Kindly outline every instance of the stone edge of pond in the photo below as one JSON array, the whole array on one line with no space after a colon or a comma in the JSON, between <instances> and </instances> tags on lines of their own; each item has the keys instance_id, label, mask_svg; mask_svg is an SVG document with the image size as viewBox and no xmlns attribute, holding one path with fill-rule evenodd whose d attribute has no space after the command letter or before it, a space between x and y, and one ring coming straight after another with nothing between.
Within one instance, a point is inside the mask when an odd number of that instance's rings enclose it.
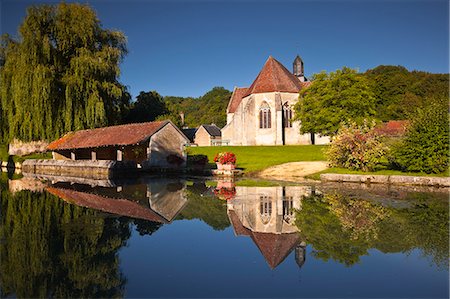
<instances>
[{"instance_id":1,"label":"stone edge of pond","mask_svg":"<svg viewBox=\"0 0 450 299\"><path fill-rule=\"evenodd\" d=\"M322 182L342 182L376 184L408 185L425 186L446 187L450 187L450 177L435 177L413 176L389 175L369 175L347 174L330 174L321 174L320 178Z\"/></svg>"}]
</instances>

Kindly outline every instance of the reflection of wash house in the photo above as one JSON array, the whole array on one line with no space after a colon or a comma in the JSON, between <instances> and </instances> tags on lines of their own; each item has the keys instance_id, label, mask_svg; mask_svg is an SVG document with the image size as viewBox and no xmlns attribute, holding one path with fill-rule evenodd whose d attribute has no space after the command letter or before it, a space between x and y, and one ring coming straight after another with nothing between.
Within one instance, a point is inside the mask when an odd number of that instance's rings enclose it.
<instances>
[{"instance_id":1,"label":"reflection of wash house","mask_svg":"<svg viewBox=\"0 0 450 299\"><path fill-rule=\"evenodd\" d=\"M307 88L310 84L304 76L303 62L298 55L293 63L294 74L290 73L282 64L270 56L262 69L249 88L235 88L232 95L227 108L227 124L222 130L222 140L229 141L231 145L272 145L295 144L319 144L328 143L329 139L318 135L304 134L299 133L300 123L292 121L294 115L293 107L298 100L300 90Z\"/></svg>"},{"instance_id":2,"label":"reflection of wash house","mask_svg":"<svg viewBox=\"0 0 450 299\"><path fill-rule=\"evenodd\" d=\"M103 187L98 186L94 187L70 182L59 182L46 188L48 192L59 197L69 203L101 211L112 214L161 223L171 223L188 202L185 193L184 183L174 179L152 179L154 180L139 184Z\"/></svg>"},{"instance_id":3,"label":"reflection of wash house","mask_svg":"<svg viewBox=\"0 0 450 299\"><path fill-rule=\"evenodd\" d=\"M305 260L305 245L301 242L297 227L295 225L295 218L294 209L301 209L301 197L311 193L310 187L293 186L291 187L236 187L237 196L233 200L229 201L227 207L229 217L235 231L236 235L241 235L250 236L257 246L272 269L278 266L289 254L295 247L296 259L297 263L302 266Z\"/></svg>"}]
</instances>

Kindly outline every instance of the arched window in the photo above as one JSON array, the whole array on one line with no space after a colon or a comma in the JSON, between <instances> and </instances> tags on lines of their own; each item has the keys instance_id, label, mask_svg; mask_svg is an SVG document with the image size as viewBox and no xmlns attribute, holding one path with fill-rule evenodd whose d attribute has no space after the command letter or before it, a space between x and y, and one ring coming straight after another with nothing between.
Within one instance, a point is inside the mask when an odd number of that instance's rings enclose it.
<instances>
[{"instance_id":1,"label":"arched window","mask_svg":"<svg viewBox=\"0 0 450 299\"><path fill-rule=\"evenodd\" d=\"M263 195L261 195L260 198L260 214L263 224L265 224L269 223L271 217L272 209L272 202L270 197Z\"/></svg>"},{"instance_id":2,"label":"arched window","mask_svg":"<svg viewBox=\"0 0 450 299\"><path fill-rule=\"evenodd\" d=\"M263 103L260 108L259 115L259 127L262 128L271 128L271 111L269 105L266 103L268 102L263 102Z\"/></svg>"},{"instance_id":3,"label":"arched window","mask_svg":"<svg viewBox=\"0 0 450 299\"><path fill-rule=\"evenodd\" d=\"M287 104L283 105L283 127L287 128L291 128L292 126L292 119L293 115L292 108L286 103Z\"/></svg>"}]
</instances>

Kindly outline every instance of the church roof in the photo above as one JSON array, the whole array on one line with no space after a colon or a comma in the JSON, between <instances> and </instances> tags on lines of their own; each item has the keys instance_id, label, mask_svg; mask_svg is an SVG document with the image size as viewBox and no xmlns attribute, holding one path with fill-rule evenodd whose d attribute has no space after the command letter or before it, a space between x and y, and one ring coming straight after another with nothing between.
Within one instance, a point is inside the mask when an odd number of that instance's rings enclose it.
<instances>
[{"instance_id":1,"label":"church roof","mask_svg":"<svg viewBox=\"0 0 450 299\"><path fill-rule=\"evenodd\" d=\"M255 243L263 255L272 270L275 268L280 264L281 264L294 248L300 241L300 236L298 233L276 234L270 233L252 232L252 238Z\"/></svg>"},{"instance_id":2,"label":"church roof","mask_svg":"<svg viewBox=\"0 0 450 299\"><path fill-rule=\"evenodd\" d=\"M298 232L292 233L277 234L271 233L267 233L252 231L244 226L236 213L232 210L228 210L227 212L235 233L237 235L250 236L264 257L270 268L273 269L283 262L284 260L300 242L300 236Z\"/></svg>"},{"instance_id":3,"label":"church roof","mask_svg":"<svg viewBox=\"0 0 450 299\"><path fill-rule=\"evenodd\" d=\"M255 80L249 88L243 97L247 96L251 94L259 93L274 92L287 92L298 93L302 87L300 80L296 77L279 62L270 55L262 69Z\"/></svg>"},{"instance_id":4,"label":"church roof","mask_svg":"<svg viewBox=\"0 0 450 299\"><path fill-rule=\"evenodd\" d=\"M302 88L306 88L310 86L312 83L311 81L304 81L306 82L301 82L301 84Z\"/></svg>"},{"instance_id":5,"label":"church roof","mask_svg":"<svg viewBox=\"0 0 450 299\"><path fill-rule=\"evenodd\" d=\"M235 87L235 88L232 95L227 109L228 113L234 113L241 102L243 97L246 93L248 89L247 87L239 88L241 87Z\"/></svg>"}]
</instances>

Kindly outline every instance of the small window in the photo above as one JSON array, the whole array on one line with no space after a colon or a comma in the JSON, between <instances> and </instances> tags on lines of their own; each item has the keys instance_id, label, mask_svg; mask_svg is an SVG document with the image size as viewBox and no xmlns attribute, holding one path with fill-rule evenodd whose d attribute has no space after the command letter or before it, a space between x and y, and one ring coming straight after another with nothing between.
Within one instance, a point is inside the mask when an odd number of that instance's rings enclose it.
<instances>
[{"instance_id":1,"label":"small window","mask_svg":"<svg viewBox=\"0 0 450 299\"><path fill-rule=\"evenodd\" d=\"M259 113L259 127L262 128L271 128L271 111L269 105L265 102L261 105Z\"/></svg>"}]
</instances>

